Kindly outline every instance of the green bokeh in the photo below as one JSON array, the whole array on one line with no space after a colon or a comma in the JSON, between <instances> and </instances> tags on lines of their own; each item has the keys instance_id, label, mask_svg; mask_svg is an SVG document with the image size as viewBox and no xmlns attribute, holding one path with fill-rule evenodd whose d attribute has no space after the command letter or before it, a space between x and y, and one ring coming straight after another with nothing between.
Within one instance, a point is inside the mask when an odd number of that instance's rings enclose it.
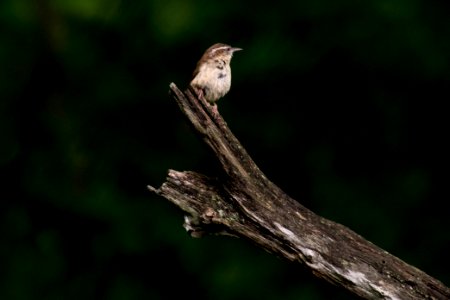
<instances>
[{"instance_id":1,"label":"green bokeh","mask_svg":"<svg viewBox=\"0 0 450 300\"><path fill-rule=\"evenodd\" d=\"M189 238L182 227L183 215L175 206L145 190L147 184L158 186L165 178L167 169L192 170L214 175L217 168L215 159L193 133L167 93L170 81L185 87L202 51L215 42L225 42L245 49L233 58L233 89L218 105L229 125L267 176L294 198L321 215L348 226L371 241L449 285L448 256L450 249L449 219L446 212L448 154L446 101L449 97L450 21L447 3L434 1L337 1L215 2L200 0L181 1L3 0L0 4L0 160L2 191L0 206L0 299L166 299L181 294L199 299L352 299L351 295L313 277L306 269L271 255L245 241L223 237Z\"/></svg>"}]
</instances>

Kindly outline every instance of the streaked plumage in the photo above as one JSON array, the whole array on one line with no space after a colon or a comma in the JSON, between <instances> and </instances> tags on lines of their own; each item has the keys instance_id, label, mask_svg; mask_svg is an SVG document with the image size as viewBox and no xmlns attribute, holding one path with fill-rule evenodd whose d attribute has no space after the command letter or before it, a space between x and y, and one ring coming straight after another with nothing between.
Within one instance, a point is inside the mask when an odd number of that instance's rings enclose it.
<instances>
[{"instance_id":1,"label":"streaked plumage","mask_svg":"<svg viewBox=\"0 0 450 300\"><path fill-rule=\"evenodd\" d=\"M243 49L231 47L229 45L218 43L207 49L199 61L193 74L193 78L190 85L197 89L206 100L210 102L214 102L221 98L230 90L231 84L231 73L230 62L234 52Z\"/></svg>"}]
</instances>

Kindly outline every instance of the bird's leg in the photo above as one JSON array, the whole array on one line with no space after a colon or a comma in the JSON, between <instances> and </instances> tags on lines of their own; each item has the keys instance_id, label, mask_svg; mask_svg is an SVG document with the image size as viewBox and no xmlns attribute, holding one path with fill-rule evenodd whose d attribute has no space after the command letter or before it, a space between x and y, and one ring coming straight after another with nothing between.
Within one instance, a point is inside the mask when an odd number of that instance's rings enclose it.
<instances>
[{"instance_id":1,"label":"bird's leg","mask_svg":"<svg viewBox=\"0 0 450 300\"><path fill-rule=\"evenodd\" d=\"M191 85L196 94L197 98L201 99L205 99L204 96L204 94L203 89L197 86Z\"/></svg>"},{"instance_id":2,"label":"bird's leg","mask_svg":"<svg viewBox=\"0 0 450 300\"><path fill-rule=\"evenodd\" d=\"M204 100L205 100L204 96L204 92L203 89L199 88L198 87L197 92L198 98L200 98Z\"/></svg>"},{"instance_id":3,"label":"bird's leg","mask_svg":"<svg viewBox=\"0 0 450 300\"><path fill-rule=\"evenodd\" d=\"M199 87L195 87L195 90L197 94L197 97L211 106L212 115L216 120L219 115L217 103L208 101L205 97L205 90Z\"/></svg>"},{"instance_id":4,"label":"bird's leg","mask_svg":"<svg viewBox=\"0 0 450 300\"><path fill-rule=\"evenodd\" d=\"M218 107L216 103L211 103L212 110L213 116L217 119L219 115Z\"/></svg>"},{"instance_id":5,"label":"bird's leg","mask_svg":"<svg viewBox=\"0 0 450 300\"><path fill-rule=\"evenodd\" d=\"M208 105L212 106L211 107L212 116L214 119L218 119L219 115L218 108L217 104L215 102L211 102L206 99L205 95L205 91L203 88L196 86L192 86L194 89L197 95L198 100L199 99Z\"/></svg>"}]
</instances>

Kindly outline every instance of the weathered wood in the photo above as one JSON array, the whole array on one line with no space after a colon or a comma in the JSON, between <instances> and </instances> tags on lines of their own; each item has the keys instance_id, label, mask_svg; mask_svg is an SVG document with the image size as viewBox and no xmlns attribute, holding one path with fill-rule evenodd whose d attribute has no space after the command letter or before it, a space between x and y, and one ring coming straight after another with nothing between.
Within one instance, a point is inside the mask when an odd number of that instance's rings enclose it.
<instances>
[{"instance_id":1,"label":"weathered wood","mask_svg":"<svg viewBox=\"0 0 450 300\"><path fill-rule=\"evenodd\" d=\"M207 234L228 234L248 239L270 252L304 264L317 276L367 299L450 299L450 289L437 280L376 246L346 227L317 215L287 195L263 174L231 132L223 119L211 106L202 99L198 99L192 90L181 92L173 82L170 86L171 94L196 131L217 156L224 171L216 180L194 172L181 172L170 170L166 182L158 189L149 186L150 190L174 203L187 213L184 226L192 236L198 237Z\"/></svg>"}]
</instances>

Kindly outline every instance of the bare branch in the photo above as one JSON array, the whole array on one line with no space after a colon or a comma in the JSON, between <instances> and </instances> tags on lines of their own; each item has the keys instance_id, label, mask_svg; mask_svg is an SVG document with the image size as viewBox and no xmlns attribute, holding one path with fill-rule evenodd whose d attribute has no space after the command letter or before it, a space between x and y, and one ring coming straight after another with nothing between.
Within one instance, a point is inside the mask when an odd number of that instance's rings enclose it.
<instances>
[{"instance_id":1,"label":"bare branch","mask_svg":"<svg viewBox=\"0 0 450 300\"><path fill-rule=\"evenodd\" d=\"M194 172L178 172L170 169L166 182L158 189L149 186L150 190L174 203L187 213L184 226L192 236L199 237L205 234L224 234L238 236L252 241L268 251L305 265L317 276L367 299L450 299L450 289L437 280L379 248L344 226L318 216L288 196L262 173L230 130L220 115L214 112L209 104L202 99L198 99L190 89L183 93L172 83L170 87L171 94L196 131L219 159L225 174L218 179L213 179Z\"/></svg>"}]
</instances>

